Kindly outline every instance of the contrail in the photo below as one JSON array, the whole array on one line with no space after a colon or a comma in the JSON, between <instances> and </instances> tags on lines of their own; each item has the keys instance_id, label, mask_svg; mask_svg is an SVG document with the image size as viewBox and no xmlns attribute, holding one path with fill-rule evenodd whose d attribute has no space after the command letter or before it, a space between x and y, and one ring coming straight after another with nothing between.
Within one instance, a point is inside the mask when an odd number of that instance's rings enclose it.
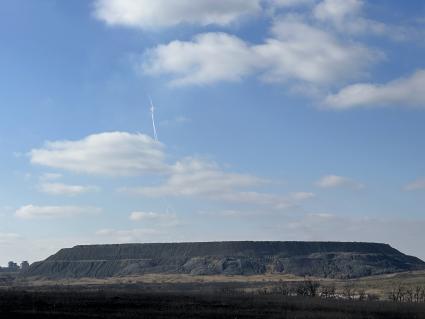
<instances>
[{"instance_id":1,"label":"contrail","mask_svg":"<svg viewBox=\"0 0 425 319\"><path fill-rule=\"evenodd\" d=\"M149 96L150 104L151 107L150 108L151 113L152 121L154 136L155 141L158 141L158 138L155 124L154 113L154 109L155 109L151 98Z\"/></svg>"}]
</instances>

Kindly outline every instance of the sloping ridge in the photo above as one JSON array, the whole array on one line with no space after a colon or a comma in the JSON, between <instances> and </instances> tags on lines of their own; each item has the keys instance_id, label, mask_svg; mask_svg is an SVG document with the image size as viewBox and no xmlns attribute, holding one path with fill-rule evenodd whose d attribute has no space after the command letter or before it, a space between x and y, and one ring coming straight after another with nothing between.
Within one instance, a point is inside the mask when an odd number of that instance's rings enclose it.
<instances>
[{"instance_id":1,"label":"sloping ridge","mask_svg":"<svg viewBox=\"0 0 425 319\"><path fill-rule=\"evenodd\" d=\"M286 273L298 275L306 275L337 278L351 278L421 269L425 269L425 263L418 258L406 255L386 244L353 242L286 242L268 241L264 242L242 241L229 242L158 243L134 244L94 245L77 246L61 250L44 261L32 264L30 268L25 275L49 278L73 278L92 277L101 278L118 276L137 275L149 273L168 273L202 275L224 274L231 275L248 275L268 273Z\"/></svg>"}]
</instances>

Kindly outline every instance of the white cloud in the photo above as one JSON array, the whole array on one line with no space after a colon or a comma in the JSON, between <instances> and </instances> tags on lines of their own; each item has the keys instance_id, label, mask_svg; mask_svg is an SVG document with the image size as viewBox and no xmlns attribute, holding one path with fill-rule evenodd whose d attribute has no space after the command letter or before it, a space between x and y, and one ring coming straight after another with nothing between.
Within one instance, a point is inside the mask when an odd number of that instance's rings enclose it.
<instances>
[{"instance_id":1,"label":"white cloud","mask_svg":"<svg viewBox=\"0 0 425 319\"><path fill-rule=\"evenodd\" d=\"M425 85L425 69L417 71L409 77L395 80L385 84L378 84L364 83L351 85L344 88L336 94L327 96L323 104L328 108L340 110L363 107L384 107L389 106L412 107L425 107L425 90L423 89Z\"/></svg>"},{"instance_id":2,"label":"white cloud","mask_svg":"<svg viewBox=\"0 0 425 319\"><path fill-rule=\"evenodd\" d=\"M228 25L236 21L243 16L256 14L261 12L260 0L228 0L224 1L208 0L180 0L176 1L160 0L97 0L95 3L95 16L109 25L114 25L145 29L149 29L174 26L184 23L189 24L207 25L212 24L224 26Z\"/></svg>"},{"instance_id":3,"label":"white cloud","mask_svg":"<svg viewBox=\"0 0 425 319\"><path fill-rule=\"evenodd\" d=\"M163 163L164 157L162 144L155 141L149 136L142 134L133 134L125 132L107 132L87 136L83 139L75 141L63 141L47 142L43 148L37 149L33 149L30 153L32 163L79 173L116 176L119 175L132 175L148 173L161 173L167 171L167 166Z\"/></svg>"},{"instance_id":4,"label":"white cloud","mask_svg":"<svg viewBox=\"0 0 425 319\"><path fill-rule=\"evenodd\" d=\"M251 204L265 206L269 208L280 209L292 207L302 201L312 197L312 193L295 193L287 195L282 195L255 191L251 190L269 182L254 175L225 172L217 163L196 158L187 157L172 165L166 164L164 160L165 156L162 145L145 135L115 132L95 134L77 141L70 141L48 142L44 148L32 150L30 154L32 163L78 172L106 175L125 175L147 173L155 174L167 178L163 184L152 186L122 188L121 191L151 197L171 196L182 197L199 197L234 203ZM98 190L92 186L70 185L54 182L41 182L40 190L47 193L57 195L75 195ZM50 208L43 214L48 215L52 208ZM26 207L25 211L27 210L32 207ZM19 214L24 216L23 211Z\"/></svg>"},{"instance_id":5,"label":"white cloud","mask_svg":"<svg viewBox=\"0 0 425 319\"><path fill-rule=\"evenodd\" d=\"M315 0L269 0L270 5L277 7L281 7L285 8L294 7L313 4L317 1Z\"/></svg>"},{"instance_id":6,"label":"white cloud","mask_svg":"<svg viewBox=\"0 0 425 319\"><path fill-rule=\"evenodd\" d=\"M56 173L43 173L39 178L40 181L44 182L57 180L61 178L62 178L62 174Z\"/></svg>"},{"instance_id":7,"label":"white cloud","mask_svg":"<svg viewBox=\"0 0 425 319\"><path fill-rule=\"evenodd\" d=\"M152 220L158 219L161 216L157 213L151 212L132 212L130 215L129 219L133 221Z\"/></svg>"},{"instance_id":8,"label":"white cloud","mask_svg":"<svg viewBox=\"0 0 425 319\"><path fill-rule=\"evenodd\" d=\"M175 164L172 168L170 176L162 186L145 187L133 190L143 195L152 197L169 196L195 196L199 195L210 196L214 196L228 192L236 188L244 188L261 185L266 181L255 176L223 172L216 163L194 158L185 158Z\"/></svg>"},{"instance_id":9,"label":"white cloud","mask_svg":"<svg viewBox=\"0 0 425 319\"><path fill-rule=\"evenodd\" d=\"M78 195L91 192L95 192L99 190L99 188L94 186L71 185L60 183L41 183L39 186L39 190L42 192L53 195L66 195L71 196Z\"/></svg>"},{"instance_id":10,"label":"white cloud","mask_svg":"<svg viewBox=\"0 0 425 319\"><path fill-rule=\"evenodd\" d=\"M360 189L364 187L364 185L349 178L341 176L333 175L328 175L323 177L318 181L316 182L316 186L320 187L321 188L343 188Z\"/></svg>"},{"instance_id":11,"label":"white cloud","mask_svg":"<svg viewBox=\"0 0 425 319\"><path fill-rule=\"evenodd\" d=\"M302 201L310 199L316 196L314 195L316 194L309 192L292 192L294 193L290 193L288 198L295 201Z\"/></svg>"},{"instance_id":12,"label":"white cloud","mask_svg":"<svg viewBox=\"0 0 425 319\"><path fill-rule=\"evenodd\" d=\"M166 74L172 75L175 78L170 82L175 85L185 85L196 84L200 85L207 84L219 81L238 81L244 76L252 72L255 67L256 62L255 57L250 50L249 45L235 36L224 33L204 33L196 36L192 41L187 42L175 40L165 45L161 45L148 51L142 65L142 69L145 73L153 75Z\"/></svg>"},{"instance_id":13,"label":"white cloud","mask_svg":"<svg viewBox=\"0 0 425 319\"><path fill-rule=\"evenodd\" d=\"M298 202L311 198L314 195L310 193L293 193L287 196L249 191L246 189L261 186L269 181L250 175L224 172L216 163L193 158L187 158L176 163L173 167L172 172L166 181L161 185L157 186L133 188L121 189L126 192L151 197L173 196L200 197L221 201L268 206L278 209L287 208L294 205Z\"/></svg>"},{"instance_id":14,"label":"white cloud","mask_svg":"<svg viewBox=\"0 0 425 319\"><path fill-rule=\"evenodd\" d=\"M384 36L391 38L398 41L417 38L420 34L416 29L403 26L389 25L382 22L363 17L363 11L365 2L361 0L324 0L317 4L313 10L313 16L320 22L331 26L337 31L344 35L349 34L357 35L362 34Z\"/></svg>"},{"instance_id":15,"label":"white cloud","mask_svg":"<svg viewBox=\"0 0 425 319\"><path fill-rule=\"evenodd\" d=\"M313 193L305 192L301 192L291 193L288 195L281 195L251 191L250 192L236 191L231 192L223 193L210 198L217 200L222 200L226 201L251 205L257 205L262 206L268 208L282 210L286 209L291 208L298 205L299 203L312 198L315 196Z\"/></svg>"},{"instance_id":16,"label":"white cloud","mask_svg":"<svg viewBox=\"0 0 425 319\"><path fill-rule=\"evenodd\" d=\"M272 30L273 37L268 39L263 44L252 45L232 35L221 33L209 33L197 35L192 41L173 41L168 44L158 46L148 51L142 64L142 69L146 74L157 75L163 74L172 76L171 84L176 85L210 84L220 81L237 81L246 76L256 74L266 81L283 82L290 80L305 82L317 85L330 84L355 78L364 75L366 68L381 58L381 54L358 43L344 42L338 39L330 33L314 27L297 16L286 16L275 21Z\"/></svg>"},{"instance_id":17,"label":"white cloud","mask_svg":"<svg viewBox=\"0 0 425 319\"><path fill-rule=\"evenodd\" d=\"M101 212L101 209L94 207L67 206L36 206L31 204L24 206L15 211L15 216L21 219L36 219L40 218L47 219L58 218L71 217L83 214L96 214Z\"/></svg>"},{"instance_id":18,"label":"white cloud","mask_svg":"<svg viewBox=\"0 0 425 319\"><path fill-rule=\"evenodd\" d=\"M315 18L323 22L330 22L338 30L342 32L349 32L353 33L364 32L368 30L374 30L379 31L378 27L380 26L385 29L383 24L361 18L360 16L363 6L363 1L359 0L325 0L316 5L313 11L313 14Z\"/></svg>"},{"instance_id":19,"label":"white cloud","mask_svg":"<svg viewBox=\"0 0 425 319\"><path fill-rule=\"evenodd\" d=\"M412 182L411 182L405 186L405 190L410 191L420 190L425 189L425 178L421 179L419 179Z\"/></svg>"},{"instance_id":20,"label":"white cloud","mask_svg":"<svg viewBox=\"0 0 425 319\"><path fill-rule=\"evenodd\" d=\"M179 224L179 221L176 214L174 213L167 213L145 212L135 211L137 212L132 212L129 217L129 219L135 222L147 222L156 223L157 225L164 226L175 226Z\"/></svg>"},{"instance_id":21,"label":"white cloud","mask_svg":"<svg viewBox=\"0 0 425 319\"><path fill-rule=\"evenodd\" d=\"M341 23L345 20L351 16L356 15L361 11L363 4L362 0L324 0L319 3L314 9L314 16L321 20L330 20L337 24Z\"/></svg>"},{"instance_id":22,"label":"white cloud","mask_svg":"<svg viewBox=\"0 0 425 319\"><path fill-rule=\"evenodd\" d=\"M381 57L379 53L368 48L358 43L344 42L338 39L333 35L307 23L297 16L287 16L276 21L271 29L274 37L266 40L265 44L257 45L254 49L258 55L258 60L263 61L265 70L263 78L269 81L281 81L294 80L318 85L335 83L359 77L364 75L366 68Z\"/></svg>"}]
</instances>

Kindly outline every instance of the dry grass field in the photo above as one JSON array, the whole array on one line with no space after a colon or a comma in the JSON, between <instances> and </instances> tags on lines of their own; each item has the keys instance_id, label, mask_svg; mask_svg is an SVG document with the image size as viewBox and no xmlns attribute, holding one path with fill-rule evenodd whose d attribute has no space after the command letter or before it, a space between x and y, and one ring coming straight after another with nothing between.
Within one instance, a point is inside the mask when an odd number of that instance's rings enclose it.
<instances>
[{"instance_id":1,"label":"dry grass field","mask_svg":"<svg viewBox=\"0 0 425 319\"><path fill-rule=\"evenodd\" d=\"M319 318L374 319L400 319L425 318L425 303L408 301L394 302L389 299L390 292L401 286L405 292L416 287L425 287L425 272L411 272L349 280L337 280L299 277L288 275L236 276L200 276L161 274L103 279L75 279L56 281L52 280L12 278L9 276L0 282L0 317L15 318L188 318L259 318L315 319ZM315 294L300 294L299 288L308 283L317 284ZM332 298L323 298L324 287L336 287ZM284 293L289 286L292 293ZM362 291L365 298L359 298ZM347 299L347 290L351 295Z\"/></svg>"},{"instance_id":2,"label":"dry grass field","mask_svg":"<svg viewBox=\"0 0 425 319\"><path fill-rule=\"evenodd\" d=\"M59 280L51 280L36 278L22 279L24 278L18 278L13 281L0 281L0 288L12 287L10 286L32 289L49 289L49 287L82 287L86 289L102 289L102 287L113 287L117 289L123 287L145 288L150 290L171 291L176 291L180 289L187 291L216 291L225 288L231 288L240 291L248 292L263 291L272 291L278 287L287 284L293 284L304 281L305 277L298 277L293 275L271 274L247 276L227 276L223 275L205 276L196 276L180 274L148 274L141 276L134 276L99 279L90 278ZM347 285L355 291L363 291L367 294L374 295L378 297L382 300L388 299L390 292L396 288L401 286L407 289L420 286L425 288L425 271L417 271L360 278L351 280L340 280L317 278L308 278L324 286L335 286L337 294L342 294Z\"/></svg>"}]
</instances>

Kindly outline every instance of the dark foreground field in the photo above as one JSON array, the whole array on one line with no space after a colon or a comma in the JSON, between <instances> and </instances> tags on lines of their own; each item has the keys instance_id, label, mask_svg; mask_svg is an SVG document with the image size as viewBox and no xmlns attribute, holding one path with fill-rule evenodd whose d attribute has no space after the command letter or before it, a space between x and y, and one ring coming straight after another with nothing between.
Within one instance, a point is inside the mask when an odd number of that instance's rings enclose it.
<instances>
[{"instance_id":1,"label":"dark foreground field","mask_svg":"<svg viewBox=\"0 0 425 319\"><path fill-rule=\"evenodd\" d=\"M425 318L425 304L418 304L366 301L322 300L318 298L300 297L288 297L280 295L205 293L200 294L188 293L129 292L117 291L34 291L10 290L0 292L0 318L186 318L289 318L294 319L319 318L358 319L363 318L402 319Z\"/></svg>"}]
</instances>

